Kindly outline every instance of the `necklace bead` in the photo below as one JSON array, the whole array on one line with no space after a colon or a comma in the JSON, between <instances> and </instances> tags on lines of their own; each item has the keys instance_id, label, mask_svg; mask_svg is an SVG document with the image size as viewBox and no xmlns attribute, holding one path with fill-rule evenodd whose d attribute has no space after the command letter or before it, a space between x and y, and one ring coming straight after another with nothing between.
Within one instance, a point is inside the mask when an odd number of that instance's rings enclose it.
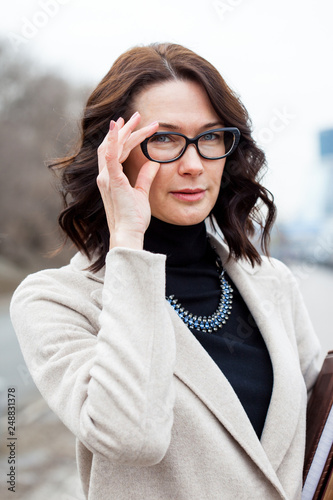
<instances>
[{"instance_id":1,"label":"necklace bead","mask_svg":"<svg viewBox=\"0 0 333 500\"><path fill-rule=\"evenodd\" d=\"M225 325L231 313L232 307L233 289L224 277L224 270L221 262L218 257L216 262L219 274L221 296L217 310L211 316L200 316L194 315L185 309L173 295L169 295L166 299L177 313L178 315L188 327L188 328L197 330L203 332L213 333L217 331Z\"/></svg>"}]
</instances>

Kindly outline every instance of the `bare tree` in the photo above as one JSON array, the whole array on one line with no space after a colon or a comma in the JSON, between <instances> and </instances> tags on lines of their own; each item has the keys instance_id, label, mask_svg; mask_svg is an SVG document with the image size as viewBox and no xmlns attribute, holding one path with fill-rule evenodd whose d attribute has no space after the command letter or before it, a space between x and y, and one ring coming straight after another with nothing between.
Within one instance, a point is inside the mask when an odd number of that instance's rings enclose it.
<instances>
[{"instance_id":1,"label":"bare tree","mask_svg":"<svg viewBox=\"0 0 333 500\"><path fill-rule=\"evenodd\" d=\"M1 152L0 171L1 178L0 189L0 257L29 270L61 264L68 259L68 252L62 253L50 262L46 255L61 244L61 239L57 224L57 216L61 207L61 199L55 188L55 177L45 164L50 159L60 157L68 152L69 145L74 142L78 134L78 117L88 94L87 86L77 87L56 75L44 72L32 61L25 59L18 61L12 60L11 52L4 42L0 43L0 70L2 90L0 100L0 148Z\"/></svg>"}]
</instances>

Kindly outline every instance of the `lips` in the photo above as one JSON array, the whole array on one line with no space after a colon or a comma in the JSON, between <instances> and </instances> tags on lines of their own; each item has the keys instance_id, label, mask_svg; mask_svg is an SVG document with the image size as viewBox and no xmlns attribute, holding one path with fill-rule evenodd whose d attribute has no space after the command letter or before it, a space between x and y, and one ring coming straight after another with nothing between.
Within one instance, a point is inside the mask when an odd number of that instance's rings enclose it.
<instances>
[{"instance_id":1,"label":"lips","mask_svg":"<svg viewBox=\"0 0 333 500\"><path fill-rule=\"evenodd\" d=\"M197 201L201 200L205 195L205 189L199 188L195 188L197 189L184 189L176 191L172 191L171 194L178 199L182 201L194 202Z\"/></svg>"}]
</instances>

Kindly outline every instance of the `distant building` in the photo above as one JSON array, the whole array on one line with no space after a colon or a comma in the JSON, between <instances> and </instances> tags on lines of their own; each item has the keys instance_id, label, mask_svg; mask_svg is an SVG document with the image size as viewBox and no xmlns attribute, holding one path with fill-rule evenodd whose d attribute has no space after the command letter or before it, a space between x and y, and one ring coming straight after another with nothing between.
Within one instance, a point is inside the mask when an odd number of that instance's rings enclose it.
<instances>
[{"instance_id":1,"label":"distant building","mask_svg":"<svg viewBox=\"0 0 333 500\"><path fill-rule=\"evenodd\" d=\"M326 189L324 194L325 198L324 207L324 217L331 218L333 217L333 129L327 129L320 132L319 136L320 146L320 156L321 162L324 168L327 169L325 176L326 180Z\"/></svg>"}]
</instances>

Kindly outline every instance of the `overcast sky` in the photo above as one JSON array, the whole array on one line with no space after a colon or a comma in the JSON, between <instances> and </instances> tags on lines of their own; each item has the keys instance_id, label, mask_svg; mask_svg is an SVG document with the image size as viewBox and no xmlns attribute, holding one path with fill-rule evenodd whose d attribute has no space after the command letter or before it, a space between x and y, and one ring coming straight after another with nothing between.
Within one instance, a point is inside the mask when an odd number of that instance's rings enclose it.
<instances>
[{"instance_id":1,"label":"overcast sky","mask_svg":"<svg viewBox=\"0 0 333 500\"><path fill-rule=\"evenodd\" d=\"M267 153L269 170L264 184L275 193L281 220L299 219L304 213L308 218L320 211L320 184L323 178L319 162L318 130L333 127L333 80L332 59L333 37L333 3L329 0L281 0L277 1L259 0L117 0L12 0L3 6L0 22L0 35L10 41L13 57L20 59L25 51L42 64L52 68L63 76L95 86L108 70L116 57L133 45L158 41L169 41L183 44L202 55L215 65L229 84L240 96L252 117L256 139Z\"/></svg>"}]
</instances>

